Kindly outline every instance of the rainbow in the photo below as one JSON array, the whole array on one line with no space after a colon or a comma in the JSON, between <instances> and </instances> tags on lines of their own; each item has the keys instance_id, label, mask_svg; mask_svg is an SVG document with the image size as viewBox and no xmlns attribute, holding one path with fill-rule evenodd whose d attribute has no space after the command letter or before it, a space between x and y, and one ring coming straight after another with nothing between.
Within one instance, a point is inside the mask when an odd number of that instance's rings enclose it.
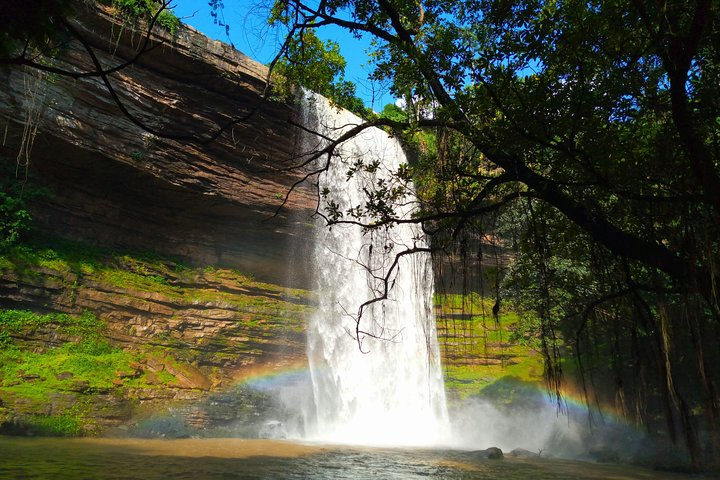
<instances>
[{"instance_id":1,"label":"rainbow","mask_svg":"<svg viewBox=\"0 0 720 480\"><path fill-rule=\"evenodd\" d=\"M617 425L632 426L617 408L607 405L592 405L592 411L588 412L588 406L582 391L571 386L566 386L561 389L561 397L560 402L548 393L543 383L527 382L518 381L515 387L522 393L526 393L528 397L541 399L542 405L550 411L555 410L560 414L574 419L587 417L592 425ZM309 380L310 373L308 364L306 359L298 359L288 363L270 363L244 368L238 371L233 378L233 384L246 386L255 390L266 392L273 392L285 387L291 387Z\"/></svg>"},{"instance_id":2,"label":"rainbow","mask_svg":"<svg viewBox=\"0 0 720 480\"><path fill-rule=\"evenodd\" d=\"M307 361L297 361L287 364L267 364L245 368L237 372L233 377L233 382L237 385L244 385L262 391L270 391L280 387L295 384L309 376L309 369Z\"/></svg>"},{"instance_id":3,"label":"rainbow","mask_svg":"<svg viewBox=\"0 0 720 480\"><path fill-rule=\"evenodd\" d=\"M535 383L525 382L517 386L537 395L543 399L543 404L548 407L554 407L561 413L569 416L580 415L588 415L591 422L595 424L610 424L629 425L628 421L617 407L605 404L599 405L591 401L591 410L588 409L588 403L585 394L579 389L573 386L563 386L560 391L560 401L556 398L548 393L543 383ZM592 396L592 391L587 393Z\"/></svg>"}]
</instances>

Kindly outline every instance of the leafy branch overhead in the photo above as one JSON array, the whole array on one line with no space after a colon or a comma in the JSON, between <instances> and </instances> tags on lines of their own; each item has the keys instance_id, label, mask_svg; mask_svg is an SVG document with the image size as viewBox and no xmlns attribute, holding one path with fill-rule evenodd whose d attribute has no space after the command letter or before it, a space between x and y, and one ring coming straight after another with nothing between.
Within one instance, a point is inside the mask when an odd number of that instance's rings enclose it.
<instances>
[{"instance_id":1,"label":"leafy branch overhead","mask_svg":"<svg viewBox=\"0 0 720 480\"><path fill-rule=\"evenodd\" d=\"M458 199L451 191L438 205L426 204L428 210L461 210L498 198L503 190L524 191L552 205L611 252L661 270L670 279L711 298L713 279L707 261L695 266L692 280L688 275L690 256L673 245L632 229L613 214L612 201L683 202L695 194L688 190L696 184L704 190L696 202L710 209L711 219L720 206L714 198L720 184L710 158L711 146L697 128L693 112L687 112L698 92L695 82L702 79L702 88L713 90L713 82L707 82L700 69L701 57L685 75L686 81L673 82L667 71L677 71L687 54L674 59L667 41L643 22L650 12L620 12L612 5L601 10L581 2L565 5L516 2L512 10L497 2L428 2L423 6L385 0L374 2L321 2L318 8L299 1L281 2L285 17L303 35L290 42L298 50L309 29L332 24L375 36L377 67L373 77L391 81L395 95L430 100L435 107L433 117L444 123L444 172L452 184L464 181L467 185ZM654 175L638 183L636 167L652 167L649 161L670 163L669 152L692 168L688 175L663 179ZM710 30L709 15L695 15L692 8L678 9L678 18L687 20L678 35ZM658 140L676 140L682 148L646 155L646 149ZM707 19L695 29L690 20L698 16ZM666 37L677 30L660 23ZM418 123L408 122L402 126L412 128ZM660 122L663 111L669 121ZM700 57L700 41L695 42Z\"/></svg>"},{"instance_id":2,"label":"leafy branch overhead","mask_svg":"<svg viewBox=\"0 0 720 480\"><path fill-rule=\"evenodd\" d=\"M693 417L701 411L717 431L718 343L715 333L720 315L720 133L717 120L720 116L720 5L710 0L647 2L444 0L408 1L390 0L284 0L275 3L275 13L287 23L293 45L301 45L308 31L330 25L373 38L371 79L391 84L391 92L408 106L402 113L392 109L352 129L358 133L368 126L383 126L414 146L415 156L408 167L417 189L420 212L413 220L433 234L433 249L466 244L467 237L483 238L486 233L501 233L505 244L519 249L517 260L506 279L505 294L532 318L528 331L540 338L551 386L559 393L563 356L573 356L583 371L589 364L615 378L622 409L650 423L649 405L663 405L667 431L673 439L682 434L697 466L701 462ZM370 230L409 220L390 216L392 201L381 202L371 193L360 207L328 216L329 223L359 223ZM332 159L332 144L314 157L321 161L310 175L321 173ZM652 372L653 378L633 379L633 372ZM602 364L603 353L613 360Z\"/></svg>"}]
</instances>

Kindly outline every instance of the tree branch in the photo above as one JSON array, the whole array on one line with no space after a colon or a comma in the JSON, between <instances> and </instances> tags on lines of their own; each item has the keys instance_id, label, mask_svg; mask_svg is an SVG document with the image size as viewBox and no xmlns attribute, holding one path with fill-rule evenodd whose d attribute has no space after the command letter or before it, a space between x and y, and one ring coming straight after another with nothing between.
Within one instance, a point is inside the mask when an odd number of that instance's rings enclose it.
<instances>
[{"instance_id":1,"label":"tree branch","mask_svg":"<svg viewBox=\"0 0 720 480\"><path fill-rule=\"evenodd\" d=\"M146 53L154 50L165 44L164 40L161 40L157 43L151 46L149 45L153 29L161 13L167 9L172 2L164 0L158 10L152 17L148 25L141 47L136 53L134 57L114 67L107 69L94 70L82 72L76 72L55 67L36 62L25 57L28 48L25 48L19 57L4 59L0 57L0 64L17 65L23 65L51 73L69 77L75 79L94 77L100 77L120 71L134 64ZM68 30L77 40L83 41L76 30Z\"/></svg>"}]
</instances>

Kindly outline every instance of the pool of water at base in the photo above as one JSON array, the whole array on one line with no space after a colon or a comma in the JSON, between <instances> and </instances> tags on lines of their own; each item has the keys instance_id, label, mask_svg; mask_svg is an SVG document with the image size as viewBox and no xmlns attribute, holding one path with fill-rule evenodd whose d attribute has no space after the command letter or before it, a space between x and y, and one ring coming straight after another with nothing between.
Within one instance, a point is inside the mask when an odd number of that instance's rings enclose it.
<instances>
[{"instance_id":1,"label":"pool of water at base","mask_svg":"<svg viewBox=\"0 0 720 480\"><path fill-rule=\"evenodd\" d=\"M322 445L283 441L232 439L186 439L168 440L87 438L76 439L0 437L0 479L90 479L94 480L137 479L141 480L218 479L374 479L434 479L465 480L478 479L511 480L522 479L545 480L596 479L621 480L658 479L662 480L704 478L626 466L541 458L515 458L507 456L498 460L491 460L469 451L435 449L379 448Z\"/></svg>"}]
</instances>

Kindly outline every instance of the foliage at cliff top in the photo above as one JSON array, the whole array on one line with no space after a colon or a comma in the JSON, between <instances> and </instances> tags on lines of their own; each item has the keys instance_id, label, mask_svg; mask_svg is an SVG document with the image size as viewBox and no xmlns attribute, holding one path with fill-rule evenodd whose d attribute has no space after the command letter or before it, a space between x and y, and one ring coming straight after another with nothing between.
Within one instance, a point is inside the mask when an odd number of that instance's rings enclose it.
<instances>
[{"instance_id":1,"label":"foliage at cliff top","mask_svg":"<svg viewBox=\"0 0 720 480\"><path fill-rule=\"evenodd\" d=\"M168 2L160 0L98 0L102 3L111 3L113 7L117 9L120 14L132 19L141 19L147 22L154 20L156 25L174 34L180 24L180 20L172 11L172 5Z\"/></svg>"},{"instance_id":2,"label":"foliage at cliff top","mask_svg":"<svg viewBox=\"0 0 720 480\"><path fill-rule=\"evenodd\" d=\"M72 10L72 0L39 0L30 2L6 2L3 6L3 14L0 18L0 58L9 56L15 49L24 44L33 45L44 45L57 29L57 22L67 16Z\"/></svg>"},{"instance_id":3,"label":"foliage at cliff top","mask_svg":"<svg viewBox=\"0 0 720 480\"><path fill-rule=\"evenodd\" d=\"M171 4L162 0L89 0L85 1L65 0L33 0L35 1L9 2L4 6L3 14L0 18L0 63L12 63L18 49L35 49L40 52L51 55L67 38L69 33L66 29L67 19L72 17L79 8L86 8L88 4L99 4L110 5L129 20L143 20L148 23L154 20L154 24L174 34L180 23L179 18L173 14Z\"/></svg>"},{"instance_id":4,"label":"foliage at cliff top","mask_svg":"<svg viewBox=\"0 0 720 480\"><path fill-rule=\"evenodd\" d=\"M339 45L335 42L329 40L324 42L317 37L313 31L309 30L303 33L302 38L298 39L291 39L285 46L285 52L283 56L273 69L276 95L290 92L299 85L324 96L339 106L362 116L368 114L361 100L355 96L356 88L354 84L344 79L346 61L340 54Z\"/></svg>"}]
</instances>

